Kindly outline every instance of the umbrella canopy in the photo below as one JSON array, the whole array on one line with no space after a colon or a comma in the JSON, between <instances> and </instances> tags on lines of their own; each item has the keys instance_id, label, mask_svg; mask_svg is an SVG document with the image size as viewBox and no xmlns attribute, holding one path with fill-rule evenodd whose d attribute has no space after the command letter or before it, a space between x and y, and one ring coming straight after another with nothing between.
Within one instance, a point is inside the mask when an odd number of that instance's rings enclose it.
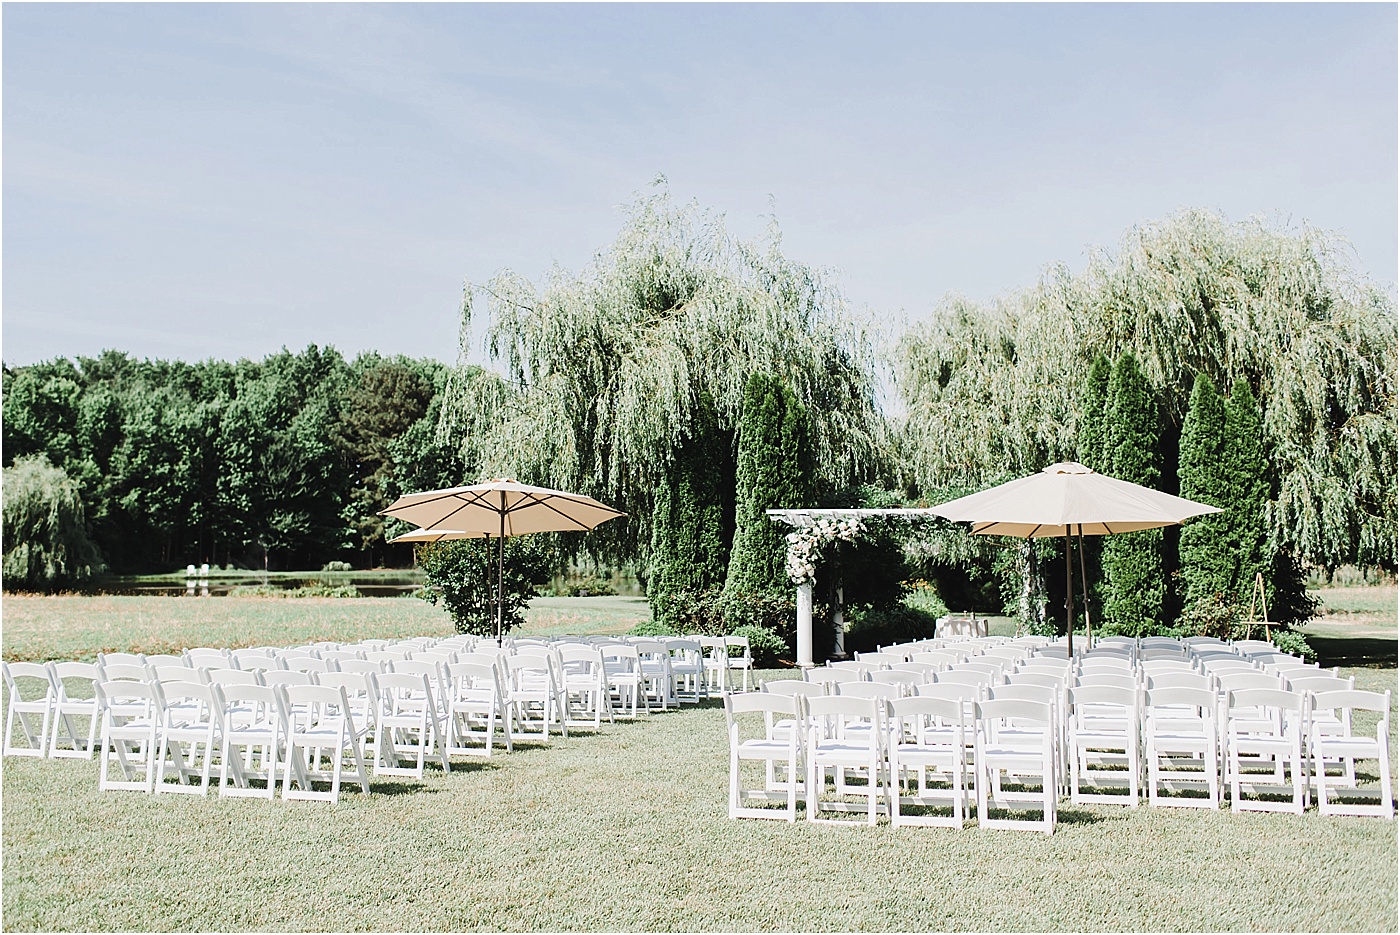
<instances>
[{"instance_id":1,"label":"umbrella canopy","mask_svg":"<svg viewBox=\"0 0 1400 935\"><path fill-rule=\"evenodd\" d=\"M971 522L973 534L1011 536L1021 538L1059 537L1071 533L1086 535L1105 535L1174 525L1194 516L1222 512L1216 508L1100 474L1075 461L1051 465L1036 474L930 508L932 513L954 521Z\"/></svg>"},{"instance_id":2,"label":"umbrella canopy","mask_svg":"<svg viewBox=\"0 0 1400 935\"><path fill-rule=\"evenodd\" d=\"M461 539L498 537L498 569L496 589L497 637L501 635L503 623L503 558L505 537L530 533L589 530L608 520L627 515L587 496L521 484L514 480L500 479L481 484L410 494L401 497L380 513L413 523L424 528L396 537L392 543L433 542Z\"/></svg>"},{"instance_id":3,"label":"umbrella canopy","mask_svg":"<svg viewBox=\"0 0 1400 935\"><path fill-rule=\"evenodd\" d=\"M508 536L539 532L589 530L606 521L625 514L584 495L531 486L504 479L475 485L404 495L380 513L427 528L495 536Z\"/></svg>"},{"instance_id":4,"label":"umbrella canopy","mask_svg":"<svg viewBox=\"0 0 1400 935\"><path fill-rule=\"evenodd\" d=\"M1073 617L1071 535L1103 535L1157 528L1177 524L1191 517L1220 512L1219 508L1199 503L1097 473L1075 461L1051 465L1036 474L936 506L929 512L953 521L972 523L972 534L1013 536L1019 538L1064 537L1066 542L1066 604L1069 655L1073 654ZM1086 633L1090 640L1092 631L1086 608Z\"/></svg>"}]
</instances>

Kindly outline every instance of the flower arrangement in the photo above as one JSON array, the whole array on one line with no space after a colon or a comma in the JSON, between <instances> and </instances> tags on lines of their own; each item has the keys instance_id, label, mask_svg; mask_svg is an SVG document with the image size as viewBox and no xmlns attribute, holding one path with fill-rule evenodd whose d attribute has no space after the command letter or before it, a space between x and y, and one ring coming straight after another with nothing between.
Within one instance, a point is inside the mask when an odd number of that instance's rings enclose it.
<instances>
[{"instance_id":1,"label":"flower arrangement","mask_svg":"<svg viewBox=\"0 0 1400 935\"><path fill-rule=\"evenodd\" d=\"M837 541L852 542L864 531L864 525L859 519L850 518L841 520L821 519L810 525L801 527L785 536L788 544L786 570L791 581L797 586L815 581L816 563L822 550L829 544Z\"/></svg>"}]
</instances>

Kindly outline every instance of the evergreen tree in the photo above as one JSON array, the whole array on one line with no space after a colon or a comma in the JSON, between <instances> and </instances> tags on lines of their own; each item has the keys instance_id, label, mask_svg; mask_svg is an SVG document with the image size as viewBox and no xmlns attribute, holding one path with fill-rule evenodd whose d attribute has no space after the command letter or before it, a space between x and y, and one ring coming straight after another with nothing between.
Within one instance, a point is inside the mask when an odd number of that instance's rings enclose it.
<instances>
[{"instance_id":1,"label":"evergreen tree","mask_svg":"<svg viewBox=\"0 0 1400 935\"><path fill-rule=\"evenodd\" d=\"M1081 396L1081 410L1078 435L1078 457L1081 463L1094 470L1102 472L1106 465L1104 459L1105 423L1109 383L1113 367L1105 355L1099 354L1092 365Z\"/></svg>"},{"instance_id":2,"label":"evergreen tree","mask_svg":"<svg viewBox=\"0 0 1400 935\"><path fill-rule=\"evenodd\" d=\"M812 496L811 465L807 411L780 378L757 372L748 381L737 445L735 534L725 585L725 596L730 599L761 594L785 594L790 588L785 569L787 527L778 525L765 514L768 509L792 509L810 506Z\"/></svg>"},{"instance_id":3,"label":"evergreen tree","mask_svg":"<svg viewBox=\"0 0 1400 935\"><path fill-rule=\"evenodd\" d=\"M1194 518L1181 529L1178 549L1185 603L1189 607L1202 600L1216 600L1228 604L1237 603L1240 597L1237 585L1238 554L1236 532L1236 499L1242 491L1231 468L1232 446L1228 445L1226 405L1212 380L1202 372L1196 376L1181 435L1178 472L1181 497L1223 508L1226 512ZM1263 530L1261 514L1257 528Z\"/></svg>"},{"instance_id":4,"label":"evergreen tree","mask_svg":"<svg viewBox=\"0 0 1400 935\"><path fill-rule=\"evenodd\" d=\"M1167 589L1162 556L1162 533L1158 529L1105 536L1102 558L1104 577L1103 632L1137 636L1149 634L1160 628ZM1155 489L1160 481L1160 416L1152 388L1141 372L1135 357L1131 353L1121 356L1110 379L1105 432L1105 454L1110 476Z\"/></svg>"},{"instance_id":5,"label":"evergreen tree","mask_svg":"<svg viewBox=\"0 0 1400 935\"><path fill-rule=\"evenodd\" d=\"M678 602L722 587L728 565L733 531L734 477L727 436L720 430L711 401L703 397L690 437L676 450L673 466L657 489L654 502L650 565L646 589L655 619L668 623Z\"/></svg>"}]
</instances>

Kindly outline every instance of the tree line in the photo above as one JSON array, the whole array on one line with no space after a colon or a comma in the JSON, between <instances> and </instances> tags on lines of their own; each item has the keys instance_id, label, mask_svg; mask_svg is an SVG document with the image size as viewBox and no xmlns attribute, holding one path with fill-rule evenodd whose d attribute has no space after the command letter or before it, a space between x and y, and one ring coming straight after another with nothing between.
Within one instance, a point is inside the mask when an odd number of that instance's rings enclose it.
<instances>
[{"instance_id":1,"label":"tree line","mask_svg":"<svg viewBox=\"0 0 1400 935\"><path fill-rule=\"evenodd\" d=\"M265 545L273 563L310 565L337 556L365 565L382 560L385 531L373 512L399 492L500 476L587 493L628 512L628 519L560 540L560 556L638 567L659 621L729 627L753 621L756 606L784 614L783 534L762 512L769 507L928 505L1066 460L1226 508L1225 519L1095 542L1086 552L1097 579L1090 608L1123 632L1164 629L1237 611L1254 570L1264 575L1274 615L1307 614L1301 570L1351 564L1396 567L1396 317L1389 294L1356 273L1339 239L1306 226L1293 231L1192 210L1129 231L1115 251L1096 251L1082 274L1051 265L1036 284L983 303L945 296L929 319L895 334L850 308L829 274L785 256L777 227L752 244L731 236L718 215L672 202L664 189L638 199L616 239L587 268L534 283L507 270L464 293L463 336L484 329L491 370L364 355L349 363L327 348L226 365L133 361L121 354L5 369L5 465L42 454L80 490L94 541L111 568L144 569L202 558L256 564ZM1060 544L979 542L957 528L930 525L913 536L873 523L858 548L840 553L848 600L897 616L906 582L929 579L951 606L1003 601L1030 626L1064 628L1051 563ZM888 373L903 415L892 419L877 400L879 373ZM817 591L833 601L836 575L823 571ZM1203 543L1226 543L1227 555L1208 555Z\"/></svg>"},{"instance_id":2,"label":"tree line","mask_svg":"<svg viewBox=\"0 0 1400 935\"><path fill-rule=\"evenodd\" d=\"M376 513L402 491L458 482L462 473L455 449L438 441L439 405L450 368L436 361L365 354L348 361L334 349L311 346L297 353L285 350L256 362L136 360L119 351L3 369L3 453L5 466L6 586L71 584L82 567L104 566L114 573L165 572L191 563L279 569L319 567L335 559L370 566L385 561L385 526ZM68 572L44 557L40 535L54 496L69 488L80 493L83 525L94 552ZM23 559L9 559L10 547L23 537L30 547Z\"/></svg>"}]
</instances>

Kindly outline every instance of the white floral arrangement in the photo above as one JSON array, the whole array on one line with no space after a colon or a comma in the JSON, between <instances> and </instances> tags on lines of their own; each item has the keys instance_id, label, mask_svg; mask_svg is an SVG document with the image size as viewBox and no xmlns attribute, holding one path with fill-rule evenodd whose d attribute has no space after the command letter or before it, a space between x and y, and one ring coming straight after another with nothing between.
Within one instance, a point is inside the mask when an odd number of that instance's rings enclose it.
<instances>
[{"instance_id":1,"label":"white floral arrangement","mask_svg":"<svg viewBox=\"0 0 1400 935\"><path fill-rule=\"evenodd\" d=\"M857 517L839 520L821 519L810 525L801 527L785 536L788 544L787 551L786 571L791 581L798 586L815 581L816 564L821 552L828 544L839 541L846 542L854 541L864 530L863 524Z\"/></svg>"}]
</instances>

